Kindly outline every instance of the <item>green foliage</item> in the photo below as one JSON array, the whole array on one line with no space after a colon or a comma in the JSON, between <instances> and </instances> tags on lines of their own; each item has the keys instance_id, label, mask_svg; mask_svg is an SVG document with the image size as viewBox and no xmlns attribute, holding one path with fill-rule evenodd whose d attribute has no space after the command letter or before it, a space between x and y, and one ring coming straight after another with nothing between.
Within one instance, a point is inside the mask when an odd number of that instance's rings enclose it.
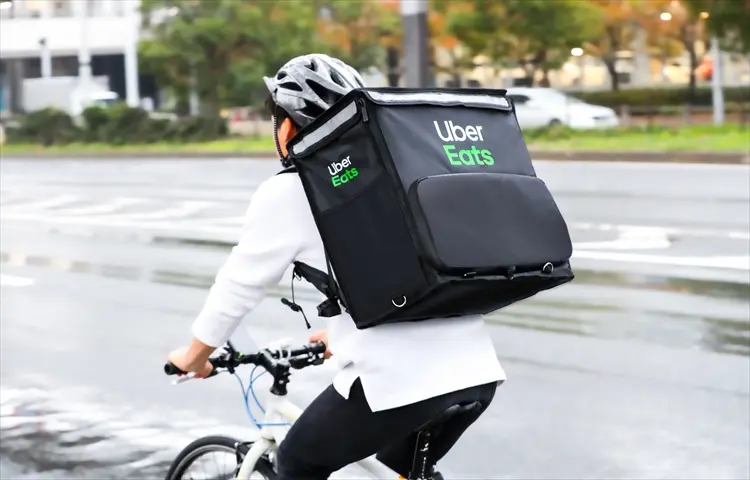
<instances>
[{"instance_id":1,"label":"green foliage","mask_svg":"<svg viewBox=\"0 0 750 480\"><path fill-rule=\"evenodd\" d=\"M748 125L729 124L724 126L702 125L673 127L654 125L634 126L611 129L576 130L561 126L524 130L523 137L532 149L566 151L588 150L607 151L641 151L646 150L659 151L724 152L740 153L747 152L749 130Z\"/></svg>"},{"instance_id":2,"label":"green foliage","mask_svg":"<svg viewBox=\"0 0 750 480\"><path fill-rule=\"evenodd\" d=\"M561 66L569 57L571 48L582 46L586 40L598 34L601 27L597 10L587 3L579 0L475 0L465 8L453 8L448 11L448 29L475 55L482 54L487 55L493 64L518 65L526 70L527 76L532 77L537 70L547 71ZM444 0L437 3L436 8L452 5Z\"/></svg>"},{"instance_id":3,"label":"green foliage","mask_svg":"<svg viewBox=\"0 0 750 480\"><path fill-rule=\"evenodd\" d=\"M723 48L732 51L746 53L750 52L750 3L746 0L681 0L695 16L699 16L703 11L709 15L706 21L709 32L720 37Z\"/></svg>"},{"instance_id":4,"label":"green foliage","mask_svg":"<svg viewBox=\"0 0 750 480\"><path fill-rule=\"evenodd\" d=\"M73 142L81 137L81 132L67 113L61 110L48 108L27 114L17 127L7 129L7 136L9 143L33 142L45 146L62 145Z\"/></svg>"},{"instance_id":5,"label":"green foliage","mask_svg":"<svg viewBox=\"0 0 750 480\"><path fill-rule=\"evenodd\" d=\"M323 13L320 23L322 38L326 43L327 53L341 59L359 71L381 63L384 51L380 42L386 43L385 37L393 35L400 23L400 15L395 11L384 8L380 2L374 1L325 0L317 2Z\"/></svg>"},{"instance_id":6,"label":"green foliage","mask_svg":"<svg viewBox=\"0 0 750 480\"><path fill-rule=\"evenodd\" d=\"M123 104L108 108L93 107L85 109L82 115L83 123L82 127L77 127L71 117L63 111L48 109L30 113L22 118L18 127L8 129L7 134L9 143L30 143L44 146L63 145L80 142L93 143L100 143L118 146L134 144L146 144L170 141L184 143L214 141L228 136L228 126L225 119L213 116L207 117L187 117L172 121L164 119L152 118L147 111L139 108L132 108Z\"/></svg>"},{"instance_id":7,"label":"green foliage","mask_svg":"<svg viewBox=\"0 0 750 480\"><path fill-rule=\"evenodd\" d=\"M153 19L169 8L174 14L159 22L148 21L145 26L151 33L150 38L141 42L139 54L144 71L151 73L166 84L171 85L179 96L187 96L191 81L195 81L202 103L202 111L209 116L217 115L221 106L256 104L264 93L262 75L270 75L291 57L315 51L324 51L325 47L317 38L317 12L315 3L308 0L286 0L282 3L259 0L144 0L141 7L145 18Z\"/></svg>"},{"instance_id":8,"label":"green foliage","mask_svg":"<svg viewBox=\"0 0 750 480\"><path fill-rule=\"evenodd\" d=\"M105 136L105 129L109 120L109 115L106 109L96 106L85 108L82 114L84 125L84 130L85 140L91 142L101 141Z\"/></svg>"},{"instance_id":9,"label":"green foliage","mask_svg":"<svg viewBox=\"0 0 750 480\"><path fill-rule=\"evenodd\" d=\"M704 88L697 89L693 95L689 88L639 88L615 91L570 92L570 94L587 102L599 105L614 107L625 105L634 107L681 106L691 103L696 106L712 106L712 89ZM750 91L745 87L724 88L725 101L732 103L750 103Z\"/></svg>"}]
</instances>

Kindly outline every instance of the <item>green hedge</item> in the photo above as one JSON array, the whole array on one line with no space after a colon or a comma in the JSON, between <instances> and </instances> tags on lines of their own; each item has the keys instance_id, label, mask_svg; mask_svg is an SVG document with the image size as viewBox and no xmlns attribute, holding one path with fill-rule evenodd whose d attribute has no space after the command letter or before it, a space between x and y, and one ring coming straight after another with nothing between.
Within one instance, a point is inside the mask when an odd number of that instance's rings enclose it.
<instances>
[{"instance_id":1,"label":"green hedge","mask_svg":"<svg viewBox=\"0 0 750 480\"><path fill-rule=\"evenodd\" d=\"M163 142L176 142L183 143L212 141L228 136L228 126L225 119L206 117L188 117L175 120L152 118L146 110L118 105L110 108L90 107L83 111L80 122L76 123L67 113L54 109L45 109L30 113L22 117L17 125L6 130L8 143L22 143L48 146L75 143L101 143L113 145L144 144Z\"/></svg>"},{"instance_id":2,"label":"green hedge","mask_svg":"<svg viewBox=\"0 0 750 480\"><path fill-rule=\"evenodd\" d=\"M635 107L678 106L689 104L697 106L712 106L712 92L710 88L697 88L691 100L691 94L689 88L637 88L614 91L568 92L573 96L590 103L614 108L624 105ZM750 103L750 89L746 87L729 87L724 89L725 103Z\"/></svg>"}]
</instances>

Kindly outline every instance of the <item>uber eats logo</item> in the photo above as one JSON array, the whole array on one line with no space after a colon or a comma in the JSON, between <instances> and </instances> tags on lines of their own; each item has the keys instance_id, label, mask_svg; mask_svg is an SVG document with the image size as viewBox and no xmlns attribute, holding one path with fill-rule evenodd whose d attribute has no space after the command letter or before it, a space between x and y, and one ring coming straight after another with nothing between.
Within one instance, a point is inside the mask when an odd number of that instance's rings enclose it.
<instances>
[{"instance_id":1,"label":"uber eats logo","mask_svg":"<svg viewBox=\"0 0 750 480\"><path fill-rule=\"evenodd\" d=\"M328 170L332 178L333 187L338 187L357 177L359 173L356 168L350 168L351 166L350 156L348 156L339 162L333 162L328 166Z\"/></svg>"},{"instance_id":2,"label":"uber eats logo","mask_svg":"<svg viewBox=\"0 0 750 480\"><path fill-rule=\"evenodd\" d=\"M445 144L443 148L449 160L452 165L493 165L495 161L490 151L486 149L479 149L476 145L472 145L471 149L457 150L456 145ZM451 121L443 121L443 132L438 122L434 120L434 125L438 135L444 142L462 142L468 140L475 142L483 142L482 125L472 126L470 125L463 127L456 125Z\"/></svg>"}]
</instances>

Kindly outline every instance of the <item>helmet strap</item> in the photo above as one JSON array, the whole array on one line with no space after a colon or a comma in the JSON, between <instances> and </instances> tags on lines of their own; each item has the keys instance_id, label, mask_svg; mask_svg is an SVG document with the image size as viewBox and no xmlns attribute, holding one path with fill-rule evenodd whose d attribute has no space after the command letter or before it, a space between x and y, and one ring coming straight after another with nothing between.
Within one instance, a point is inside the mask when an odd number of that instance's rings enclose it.
<instances>
[{"instance_id":1,"label":"helmet strap","mask_svg":"<svg viewBox=\"0 0 750 480\"><path fill-rule=\"evenodd\" d=\"M276 149L278 155L283 167L288 168L292 166L292 162L288 155L284 155L281 148L280 143L278 136L278 126L279 128L277 117L276 115L273 115L273 136Z\"/></svg>"}]
</instances>

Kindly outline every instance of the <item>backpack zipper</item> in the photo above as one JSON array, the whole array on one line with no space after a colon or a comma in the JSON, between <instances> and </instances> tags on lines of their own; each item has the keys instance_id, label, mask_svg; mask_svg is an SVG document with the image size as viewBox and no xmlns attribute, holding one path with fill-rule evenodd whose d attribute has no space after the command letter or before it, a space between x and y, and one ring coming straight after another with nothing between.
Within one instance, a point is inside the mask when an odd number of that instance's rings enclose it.
<instances>
[{"instance_id":1,"label":"backpack zipper","mask_svg":"<svg viewBox=\"0 0 750 480\"><path fill-rule=\"evenodd\" d=\"M361 106L362 121L365 123L369 122L369 116L367 110L366 105L363 99L359 98L361 99L357 99L358 102Z\"/></svg>"}]
</instances>

